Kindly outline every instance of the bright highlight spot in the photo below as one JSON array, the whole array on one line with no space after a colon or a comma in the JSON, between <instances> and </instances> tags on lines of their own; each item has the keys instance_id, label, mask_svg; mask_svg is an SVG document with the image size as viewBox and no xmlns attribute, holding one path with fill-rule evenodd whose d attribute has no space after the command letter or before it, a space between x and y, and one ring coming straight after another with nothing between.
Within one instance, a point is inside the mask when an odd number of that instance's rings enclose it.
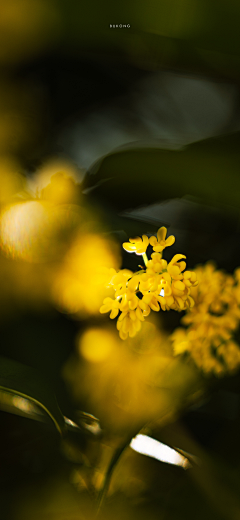
<instances>
[{"instance_id":1,"label":"bright highlight spot","mask_svg":"<svg viewBox=\"0 0 240 520\"><path fill-rule=\"evenodd\" d=\"M185 469L191 465L188 460L173 449L158 441L148 436L139 434L131 441L130 446L133 450L144 455L154 458L162 462L175 465L181 466Z\"/></svg>"},{"instance_id":2,"label":"bright highlight spot","mask_svg":"<svg viewBox=\"0 0 240 520\"><path fill-rule=\"evenodd\" d=\"M41 421L44 420L44 414L39 406L32 402L28 399L18 395L14 395L10 392L0 390L0 409L12 413L22 416L26 416L32 419Z\"/></svg>"},{"instance_id":3,"label":"bright highlight spot","mask_svg":"<svg viewBox=\"0 0 240 520\"><path fill-rule=\"evenodd\" d=\"M14 396L12 400L12 404L17 408L22 411L29 414L36 413L36 408L29 400L18 396Z\"/></svg>"},{"instance_id":4,"label":"bright highlight spot","mask_svg":"<svg viewBox=\"0 0 240 520\"><path fill-rule=\"evenodd\" d=\"M64 416L65 423L70 426L74 428L79 428L79 427L75 422L68 418Z\"/></svg>"}]
</instances>

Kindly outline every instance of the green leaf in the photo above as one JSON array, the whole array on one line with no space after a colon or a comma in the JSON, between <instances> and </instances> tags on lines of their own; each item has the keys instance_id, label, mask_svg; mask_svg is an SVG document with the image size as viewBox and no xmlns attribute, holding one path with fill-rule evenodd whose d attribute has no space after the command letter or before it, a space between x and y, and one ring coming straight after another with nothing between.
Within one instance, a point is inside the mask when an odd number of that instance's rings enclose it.
<instances>
[{"instance_id":1,"label":"green leaf","mask_svg":"<svg viewBox=\"0 0 240 520\"><path fill-rule=\"evenodd\" d=\"M86 174L83 185L87 198L101 201L108 207L120 211L174 198L179 198L189 195L209 204L228 206L239 212L239 195L240 187L239 164L240 155L239 150L239 142L240 132L232 135L204 140L190 145L184 149L176 151L153 148L149 149L134 149L121 151L110 154L93 165Z\"/></svg>"},{"instance_id":2,"label":"green leaf","mask_svg":"<svg viewBox=\"0 0 240 520\"><path fill-rule=\"evenodd\" d=\"M14 413L37 418L41 420L41 413L46 414L50 417L60 434L63 434L67 428L65 420L60 410L54 393L48 382L34 369L20 363L7 358L0 357L0 408L4 410L8 410Z\"/></svg>"}]
</instances>

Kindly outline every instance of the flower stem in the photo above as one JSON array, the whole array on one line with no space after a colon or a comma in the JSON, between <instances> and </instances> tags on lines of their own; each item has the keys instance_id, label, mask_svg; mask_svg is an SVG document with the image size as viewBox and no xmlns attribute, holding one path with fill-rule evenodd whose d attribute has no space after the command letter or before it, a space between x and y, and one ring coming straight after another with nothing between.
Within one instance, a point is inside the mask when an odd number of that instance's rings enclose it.
<instances>
[{"instance_id":1,"label":"flower stem","mask_svg":"<svg viewBox=\"0 0 240 520\"><path fill-rule=\"evenodd\" d=\"M97 498L96 511L96 519L98 519L101 510L107 494L113 472L122 455L129 446L132 439L141 431L141 427L137 427L136 430L131 432L122 442L114 452L108 468L106 472L103 484L100 490Z\"/></svg>"},{"instance_id":2,"label":"flower stem","mask_svg":"<svg viewBox=\"0 0 240 520\"><path fill-rule=\"evenodd\" d=\"M146 253L143 253L142 255L146 268L147 266L148 258Z\"/></svg>"}]
</instances>

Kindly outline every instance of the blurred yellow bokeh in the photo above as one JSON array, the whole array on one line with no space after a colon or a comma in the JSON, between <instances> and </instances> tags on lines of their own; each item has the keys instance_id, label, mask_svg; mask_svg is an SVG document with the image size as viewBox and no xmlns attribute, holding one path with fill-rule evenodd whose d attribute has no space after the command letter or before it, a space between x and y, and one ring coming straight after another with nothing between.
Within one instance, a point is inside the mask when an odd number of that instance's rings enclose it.
<instances>
[{"instance_id":1,"label":"blurred yellow bokeh","mask_svg":"<svg viewBox=\"0 0 240 520\"><path fill-rule=\"evenodd\" d=\"M90 362L97 363L103 361L109 357L116 344L114 336L108 331L100 328L92 328L87 330L86 330L84 334L80 337L79 342L79 352L86 360Z\"/></svg>"},{"instance_id":2,"label":"blurred yellow bokeh","mask_svg":"<svg viewBox=\"0 0 240 520\"><path fill-rule=\"evenodd\" d=\"M106 290L103 283L107 280L110 267L119 268L120 258L120 253L118 244L102 235L88 232L90 233L80 233L73 243L66 255L56 275L53 290L53 298L58 308L64 312L71 313L77 313L81 316L99 314L99 309L102 302L102 298L106 295Z\"/></svg>"},{"instance_id":3,"label":"blurred yellow bokeh","mask_svg":"<svg viewBox=\"0 0 240 520\"><path fill-rule=\"evenodd\" d=\"M91 327L78 336L76 340L76 354L71 357L65 366L63 376L68 385L77 407L79 402L84 401L86 405L100 420L103 427L113 434L122 434L130 429L139 428L154 418L160 418L162 422L171 420L181 406L181 402L195 381L195 372L181 364L174 358L167 334L151 323L145 321L139 335L123 343L111 326Z\"/></svg>"},{"instance_id":4,"label":"blurred yellow bokeh","mask_svg":"<svg viewBox=\"0 0 240 520\"><path fill-rule=\"evenodd\" d=\"M38 258L38 251L40 246L40 242L45 240L45 234L47 234L49 217L48 208L39 202L35 201L29 201L23 203L12 205L4 210L1 216L1 249L8 257L32 261L36 258Z\"/></svg>"},{"instance_id":5,"label":"blurred yellow bokeh","mask_svg":"<svg viewBox=\"0 0 240 520\"><path fill-rule=\"evenodd\" d=\"M0 220L0 246L4 255L12 259L19 259L30 262L40 262L51 261L63 256L71 240L71 233L80 227L85 221L79 204L80 192L77 169L68 162L53 159L49 161L30 178L26 178L19 173L19 168L13 159L4 156L0 161L0 178L1 182L0 195L0 201L3 205Z\"/></svg>"},{"instance_id":6,"label":"blurred yellow bokeh","mask_svg":"<svg viewBox=\"0 0 240 520\"><path fill-rule=\"evenodd\" d=\"M30 262L43 262L58 258L66 248L67 243L65 235L69 231L76 226L80 217L79 213L70 207L56 207L46 202L42 202L34 200L31 200L6 206L3 210L0 220L1 229L0 236L0 246L3 254L12 259L19 259Z\"/></svg>"},{"instance_id":7,"label":"blurred yellow bokeh","mask_svg":"<svg viewBox=\"0 0 240 520\"><path fill-rule=\"evenodd\" d=\"M70 204L79 203L80 195L80 190L79 183L82 178L83 173L69 161L52 158L45 162L42 167L38 169L34 175L30 180L30 186L35 195L41 199L49 201L56 204Z\"/></svg>"}]
</instances>

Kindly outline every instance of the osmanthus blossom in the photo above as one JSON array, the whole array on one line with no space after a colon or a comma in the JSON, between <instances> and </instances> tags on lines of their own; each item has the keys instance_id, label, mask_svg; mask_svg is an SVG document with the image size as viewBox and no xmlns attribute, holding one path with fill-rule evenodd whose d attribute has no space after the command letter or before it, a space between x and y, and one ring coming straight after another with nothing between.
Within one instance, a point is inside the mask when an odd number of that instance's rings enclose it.
<instances>
[{"instance_id":1,"label":"osmanthus blossom","mask_svg":"<svg viewBox=\"0 0 240 520\"><path fill-rule=\"evenodd\" d=\"M157 237L150 237L150 239L145 235L131 239L126 243L123 244L123 248L127 251L138 255L142 255L146 269L141 269L141 271L134 272L124 269L117 272L113 268L109 272L109 279L106 286L110 288L115 292L114 298L110 297L105 298L100 309L100 313L105 313L110 312L110 318L113 319L118 316L117 327L121 339L125 340L129 337L134 337L141 327L142 323L152 310L158 312L172 309L177 311L181 311L194 306L194 300L191 293L193 287L198 284L197 278L195 273L191 271L185 271L186 263L183 259L186 259L185 255L180 254L176 254L169 263L162 256L162 251L175 242L175 237L171 236L166 239L167 229L162 226L157 233ZM148 259L146 251L150 243L153 247L154 252L151 255L151 259Z\"/></svg>"},{"instance_id":2,"label":"osmanthus blossom","mask_svg":"<svg viewBox=\"0 0 240 520\"><path fill-rule=\"evenodd\" d=\"M149 241L152 246L153 246L153 250L156 252L161 252L167 247L173 245L175 241L175 237L173 235L169 236L166 240L167 229L165 227L161 227L158 231L157 234L157 238L154 236L151 237Z\"/></svg>"},{"instance_id":3,"label":"osmanthus blossom","mask_svg":"<svg viewBox=\"0 0 240 520\"><path fill-rule=\"evenodd\" d=\"M209 262L204 266L200 266L196 268L193 274L199 279L199 286L192 289L192 296L195 302L195 306L190 308L181 321L187 328L177 328L171 336L175 355L185 354L193 360L196 366L202 370L205 374L213 373L217 375L221 375L237 370L240 366L240 350L239 346L234 339L234 333L239 326L240 314L240 269L235 270L234 277L216 269L213 263Z\"/></svg>"},{"instance_id":4,"label":"osmanthus blossom","mask_svg":"<svg viewBox=\"0 0 240 520\"><path fill-rule=\"evenodd\" d=\"M123 248L128 252L133 253L133 252L138 255L143 255L141 254L146 253L146 250L149 244L149 240L147 236L143 234L142 238L138 237L132 239L130 238L128 243L123 243Z\"/></svg>"}]
</instances>

